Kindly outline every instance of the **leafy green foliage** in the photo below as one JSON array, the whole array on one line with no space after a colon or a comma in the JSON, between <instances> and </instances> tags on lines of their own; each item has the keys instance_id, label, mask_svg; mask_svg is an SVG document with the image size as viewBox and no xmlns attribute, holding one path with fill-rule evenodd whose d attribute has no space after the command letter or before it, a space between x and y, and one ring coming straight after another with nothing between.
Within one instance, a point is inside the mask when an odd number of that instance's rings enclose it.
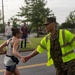
<instances>
[{"instance_id":1,"label":"leafy green foliage","mask_svg":"<svg viewBox=\"0 0 75 75\"><path fill-rule=\"evenodd\" d=\"M61 24L60 28L75 28L75 11L72 11L67 17L65 22Z\"/></svg>"},{"instance_id":2,"label":"leafy green foliage","mask_svg":"<svg viewBox=\"0 0 75 75\"><path fill-rule=\"evenodd\" d=\"M25 0L25 5L20 8L21 12L18 12L18 16L25 17L26 21L25 19L25 22L30 22L32 27L34 27L35 30L35 27L38 35L38 26L42 26L45 21L45 18L49 16L50 14L50 9L45 7L46 3L46 0ZM52 11L51 10L51 12L52 12Z\"/></svg>"},{"instance_id":3,"label":"leafy green foliage","mask_svg":"<svg viewBox=\"0 0 75 75\"><path fill-rule=\"evenodd\" d=\"M75 22L75 11L71 11L73 12L70 12L69 16L67 17L66 22L69 23L74 24Z\"/></svg>"},{"instance_id":4,"label":"leafy green foliage","mask_svg":"<svg viewBox=\"0 0 75 75\"><path fill-rule=\"evenodd\" d=\"M4 33L5 32L5 28L3 24L0 24L0 33Z\"/></svg>"}]
</instances>

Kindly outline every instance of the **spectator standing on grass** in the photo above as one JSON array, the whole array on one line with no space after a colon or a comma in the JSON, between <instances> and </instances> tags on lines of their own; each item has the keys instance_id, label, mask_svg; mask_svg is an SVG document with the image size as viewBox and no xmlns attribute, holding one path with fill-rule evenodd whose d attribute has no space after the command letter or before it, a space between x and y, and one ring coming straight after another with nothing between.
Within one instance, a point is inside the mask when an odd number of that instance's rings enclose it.
<instances>
[{"instance_id":1,"label":"spectator standing on grass","mask_svg":"<svg viewBox=\"0 0 75 75\"><path fill-rule=\"evenodd\" d=\"M23 40L21 42L21 48L24 48L22 47L26 48L26 46L27 42L26 44L28 33L28 29L25 22L24 23L24 24L21 28L22 33L23 31L22 38Z\"/></svg>"},{"instance_id":2,"label":"spectator standing on grass","mask_svg":"<svg viewBox=\"0 0 75 75\"><path fill-rule=\"evenodd\" d=\"M47 66L52 66L50 65L54 64L56 71L56 75L75 75L75 55L74 51L75 45L75 38L74 34L73 34L69 31L65 29L64 31L63 29L57 30L56 19L55 17L49 17L44 25L45 25L46 32L48 32L48 33L41 41L37 48L31 53L27 56L25 57L25 61L27 61L31 58L40 53L42 53L46 51L47 51L47 55L48 59Z\"/></svg>"},{"instance_id":3,"label":"spectator standing on grass","mask_svg":"<svg viewBox=\"0 0 75 75\"><path fill-rule=\"evenodd\" d=\"M14 75L12 74L16 75L20 75L20 73L17 67L17 66L19 62L18 57L22 62L26 62L25 61L24 57L19 54L20 40L20 39L22 35L22 31L18 28L12 28L12 38L11 38L7 40L3 43L0 45L0 50L3 51L5 50L3 50L5 46L6 47L7 45L8 49L5 56L4 60L4 64L6 68L4 74L5 75Z\"/></svg>"},{"instance_id":4,"label":"spectator standing on grass","mask_svg":"<svg viewBox=\"0 0 75 75\"><path fill-rule=\"evenodd\" d=\"M8 22L6 27L5 28L5 37L6 35L7 39L10 39L12 36L12 30L11 32L12 26L11 27L10 22Z\"/></svg>"}]
</instances>

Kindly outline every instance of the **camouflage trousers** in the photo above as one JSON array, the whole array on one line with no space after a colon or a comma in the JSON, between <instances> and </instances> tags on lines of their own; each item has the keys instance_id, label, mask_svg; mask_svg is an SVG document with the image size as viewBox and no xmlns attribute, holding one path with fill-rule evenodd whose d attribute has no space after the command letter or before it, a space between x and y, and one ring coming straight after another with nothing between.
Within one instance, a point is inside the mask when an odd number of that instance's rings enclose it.
<instances>
[{"instance_id":1,"label":"camouflage trousers","mask_svg":"<svg viewBox=\"0 0 75 75\"><path fill-rule=\"evenodd\" d=\"M61 69L56 69L56 75L75 75L75 59L73 60L71 60L71 61L64 64L64 67L63 65Z\"/></svg>"}]
</instances>

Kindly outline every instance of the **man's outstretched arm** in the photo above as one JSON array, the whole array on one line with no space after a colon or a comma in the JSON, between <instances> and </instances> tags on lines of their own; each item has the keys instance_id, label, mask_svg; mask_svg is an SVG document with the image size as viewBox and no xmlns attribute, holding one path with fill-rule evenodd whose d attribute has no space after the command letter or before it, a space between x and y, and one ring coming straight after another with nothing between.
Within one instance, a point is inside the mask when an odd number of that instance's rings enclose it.
<instances>
[{"instance_id":1,"label":"man's outstretched arm","mask_svg":"<svg viewBox=\"0 0 75 75\"><path fill-rule=\"evenodd\" d=\"M35 50L25 57L25 62L26 62L31 58L37 55L38 54L39 54L36 49Z\"/></svg>"}]
</instances>

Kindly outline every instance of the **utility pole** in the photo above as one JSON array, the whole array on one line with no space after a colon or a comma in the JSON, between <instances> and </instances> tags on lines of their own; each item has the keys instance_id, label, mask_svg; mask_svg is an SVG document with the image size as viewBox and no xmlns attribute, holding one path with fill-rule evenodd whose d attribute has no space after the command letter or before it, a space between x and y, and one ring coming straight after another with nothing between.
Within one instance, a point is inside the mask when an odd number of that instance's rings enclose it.
<instances>
[{"instance_id":1,"label":"utility pole","mask_svg":"<svg viewBox=\"0 0 75 75\"><path fill-rule=\"evenodd\" d=\"M1 9L0 11L0 21L1 19Z\"/></svg>"},{"instance_id":2,"label":"utility pole","mask_svg":"<svg viewBox=\"0 0 75 75\"><path fill-rule=\"evenodd\" d=\"M2 14L3 26L4 28L4 1L2 0Z\"/></svg>"}]
</instances>

